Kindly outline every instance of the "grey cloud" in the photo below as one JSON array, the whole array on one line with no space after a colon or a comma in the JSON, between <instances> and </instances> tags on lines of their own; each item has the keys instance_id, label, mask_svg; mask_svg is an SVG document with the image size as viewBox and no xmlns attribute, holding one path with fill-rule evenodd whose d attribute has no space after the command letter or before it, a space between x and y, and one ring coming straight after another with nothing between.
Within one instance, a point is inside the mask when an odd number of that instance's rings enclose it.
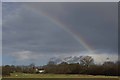
<instances>
[{"instance_id":1,"label":"grey cloud","mask_svg":"<svg viewBox=\"0 0 120 80\"><path fill-rule=\"evenodd\" d=\"M53 52L64 52L77 51L81 48L78 42L73 39L73 37L66 32L62 30L59 26L46 19L40 15L36 16L33 12L32 14L30 11L28 15L28 11L26 11L23 9L24 10L20 13L19 13L18 17L13 20L14 21L9 21L9 22L3 25L3 47L5 52L5 47L8 47L7 50L10 46L10 48L14 48L16 51L16 48L22 50L30 50L40 52L46 52L44 53ZM14 19L14 16L13 17Z\"/></svg>"},{"instance_id":2,"label":"grey cloud","mask_svg":"<svg viewBox=\"0 0 120 80\"><path fill-rule=\"evenodd\" d=\"M94 48L94 50L99 50L99 54L105 53L110 54L117 54L118 44L118 32L117 17L118 19L117 12L117 3L22 3L18 6L20 7L13 8L12 12L10 12L12 7L6 9L6 5L4 5L3 12L3 18L3 25L2 32L3 54L13 54L16 59L18 55L14 53L16 53L24 51L28 51L32 52L26 57L30 57L30 54L38 55L42 54L47 56L47 58L51 58L47 55L51 55L51 57L54 55L61 55L65 54L71 55L74 53L80 54L84 54L83 51L87 51L84 46L77 41L73 36L66 31L59 25L53 22L50 18L58 19L65 27L70 29L70 30L74 32L74 36L76 33L79 38L81 35L89 46ZM11 5L15 7L17 3L15 3ZM7 7L11 6L8 2Z\"/></svg>"},{"instance_id":3,"label":"grey cloud","mask_svg":"<svg viewBox=\"0 0 120 80\"><path fill-rule=\"evenodd\" d=\"M67 25L66 27L70 28L73 31L78 33L83 36L88 43L96 49L105 49L112 50L116 52L117 52L118 38L118 7L117 3L31 3L33 4L28 4L29 8L31 6L32 8L36 10L41 11L46 14L55 18L59 19L63 24Z\"/></svg>"}]
</instances>

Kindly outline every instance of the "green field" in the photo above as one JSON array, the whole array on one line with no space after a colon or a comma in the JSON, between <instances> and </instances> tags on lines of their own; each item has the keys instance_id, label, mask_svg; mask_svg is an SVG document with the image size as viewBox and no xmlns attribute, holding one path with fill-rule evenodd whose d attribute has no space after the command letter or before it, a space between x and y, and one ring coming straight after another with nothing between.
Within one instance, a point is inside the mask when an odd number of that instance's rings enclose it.
<instances>
[{"instance_id":1,"label":"green field","mask_svg":"<svg viewBox=\"0 0 120 80\"><path fill-rule=\"evenodd\" d=\"M12 73L14 74L10 74L12 75L8 77L3 77L3 79L1 80L20 80L18 79L22 80L30 78L33 80L33 79L46 80L51 80L49 79L54 80L119 80L118 77L112 76L99 76L85 75L70 74L31 74L17 73ZM23 79L20 79L21 78Z\"/></svg>"}]
</instances>

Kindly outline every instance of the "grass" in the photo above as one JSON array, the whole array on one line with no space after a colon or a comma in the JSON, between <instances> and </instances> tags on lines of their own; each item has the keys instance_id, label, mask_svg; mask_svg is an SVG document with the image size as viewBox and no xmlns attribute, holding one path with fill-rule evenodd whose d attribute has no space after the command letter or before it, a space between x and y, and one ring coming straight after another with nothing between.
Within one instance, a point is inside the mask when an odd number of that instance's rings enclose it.
<instances>
[{"instance_id":1,"label":"grass","mask_svg":"<svg viewBox=\"0 0 120 80\"><path fill-rule=\"evenodd\" d=\"M112 78L116 79L119 77L113 76L97 76L89 75L85 75L71 74L32 74L18 73L12 73L11 76L7 77L2 77L5 78L110 78L108 79Z\"/></svg>"}]
</instances>

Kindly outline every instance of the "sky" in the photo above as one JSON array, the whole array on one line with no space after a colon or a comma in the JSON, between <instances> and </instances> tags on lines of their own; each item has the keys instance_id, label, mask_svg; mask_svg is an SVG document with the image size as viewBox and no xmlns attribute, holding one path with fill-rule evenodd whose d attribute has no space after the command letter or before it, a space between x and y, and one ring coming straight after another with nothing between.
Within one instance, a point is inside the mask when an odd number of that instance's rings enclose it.
<instances>
[{"instance_id":1,"label":"sky","mask_svg":"<svg viewBox=\"0 0 120 80\"><path fill-rule=\"evenodd\" d=\"M118 6L116 2L96 3L98 2L92 3L79 3L81 2L73 3L67 2L63 3L57 2L52 3L46 2L47 3L37 2L20 2L13 2L15 3L9 2L3 2L2 5L2 59L2 63L3 65L8 64L13 65L11 64L18 65L26 65L31 63L35 63L37 65L42 65L46 64L49 60L50 58L55 57L83 56L87 55L91 56L95 59L96 63L101 63L105 61L108 56L111 61L116 61L118 57Z\"/></svg>"},{"instance_id":2,"label":"sky","mask_svg":"<svg viewBox=\"0 0 120 80\"><path fill-rule=\"evenodd\" d=\"M3 2L119 2L119 0L0 0Z\"/></svg>"},{"instance_id":3,"label":"sky","mask_svg":"<svg viewBox=\"0 0 120 80\"><path fill-rule=\"evenodd\" d=\"M2 65L2 5L0 1L0 65ZM1 72L1 71L0 70L0 72Z\"/></svg>"}]
</instances>

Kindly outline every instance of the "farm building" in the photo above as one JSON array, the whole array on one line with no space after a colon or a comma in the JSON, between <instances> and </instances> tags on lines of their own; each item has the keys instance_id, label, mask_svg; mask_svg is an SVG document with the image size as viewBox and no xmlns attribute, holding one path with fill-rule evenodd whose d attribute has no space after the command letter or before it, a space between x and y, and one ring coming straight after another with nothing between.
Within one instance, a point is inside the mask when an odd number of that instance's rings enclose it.
<instances>
[{"instance_id":1,"label":"farm building","mask_svg":"<svg viewBox=\"0 0 120 80\"><path fill-rule=\"evenodd\" d=\"M35 69L36 73L44 73L45 71L46 70L39 68L41 69L37 68Z\"/></svg>"}]
</instances>

